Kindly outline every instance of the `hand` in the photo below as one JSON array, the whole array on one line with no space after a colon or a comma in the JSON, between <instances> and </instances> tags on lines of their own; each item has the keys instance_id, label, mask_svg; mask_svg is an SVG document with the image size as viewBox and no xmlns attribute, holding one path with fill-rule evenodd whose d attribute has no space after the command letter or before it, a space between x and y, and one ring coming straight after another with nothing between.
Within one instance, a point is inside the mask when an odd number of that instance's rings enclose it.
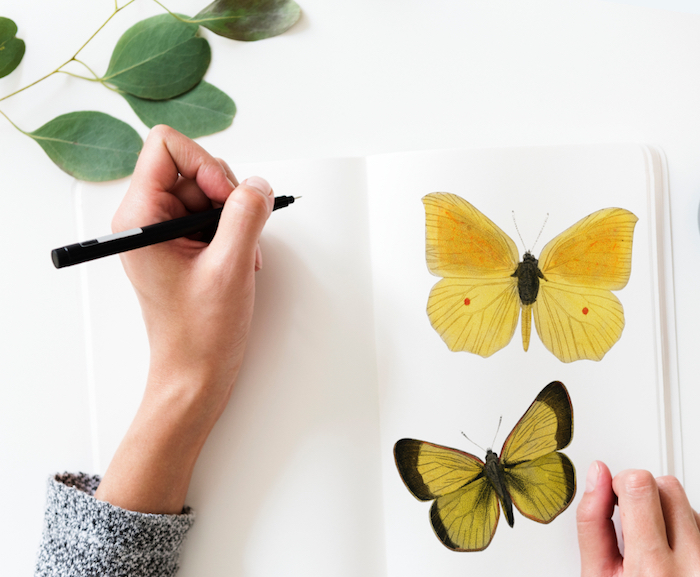
<instances>
[{"instance_id":1,"label":"hand","mask_svg":"<svg viewBox=\"0 0 700 577\"><path fill-rule=\"evenodd\" d=\"M261 179L252 179L240 186L226 164L213 158L197 144L168 127L160 126L152 130L141 153L130 187L113 220L113 228L115 232L170 219L225 204L217 234L209 245L199 241L183 238L122 254L123 265L137 293L142 309L151 348L149 387L168 388L184 384L191 393L194 386L204 387L218 414L223 410L242 360L253 308L254 292L254 272L261 265L257 239L272 208L273 198L269 185Z\"/></svg>"},{"instance_id":2,"label":"hand","mask_svg":"<svg viewBox=\"0 0 700 577\"><path fill-rule=\"evenodd\" d=\"M183 135L163 125L151 130L142 150L128 191L113 220L113 230L117 232L224 205L217 232L210 244L189 238L182 238L121 254L123 266L139 297L151 352L149 374L142 404L99 487L96 497L130 510L158 513L178 513L182 509L191 473L204 441L227 404L242 361L253 310L256 271L262 263L257 241L274 204L271 186L256 176L239 185L229 167Z\"/></svg>"},{"instance_id":3,"label":"hand","mask_svg":"<svg viewBox=\"0 0 700 577\"><path fill-rule=\"evenodd\" d=\"M577 511L577 518L582 577L688 577L700 575L700 516L691 508L684 490L675 477L667 476L655 478L647 471L629 470L619 473L613 480L607 465L596 461L591 466L588 473L585 492ZM619 506L624 544L624 558L620 553L611 516L616 502Z\"/></svg>"}]
</instances>

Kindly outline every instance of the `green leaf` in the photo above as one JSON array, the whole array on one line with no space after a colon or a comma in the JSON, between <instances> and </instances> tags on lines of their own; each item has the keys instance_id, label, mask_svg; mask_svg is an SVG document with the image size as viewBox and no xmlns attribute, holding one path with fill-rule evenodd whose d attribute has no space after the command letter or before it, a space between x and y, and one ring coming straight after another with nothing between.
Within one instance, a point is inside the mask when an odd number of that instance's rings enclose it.
<instances>
[{"instance_id":1,"label":"green leaf","mask_svg":"<svg viewBox=\"0 0 700 577\"><path fill-rule=\"evenodd\" d=\"M211 51L208 42L204 39L196 36L198 29L198 25L181 21L169 14L163 14L139 22L127 30L116 44L106 73L102 80L108 82L123 91L141 98L157 100L172 98L189 90L199 83L207 69L211 59Z\"/></svg>"},{"instance_id":2,"label":"green leaf","mask_svg":"<svg viewBox=\"0 0 700 577\"><path fill-rule=\"evenodd\" d=\"M16 24L8 18L0 17L0 78L8 75L20 64L25 52L25 44L23 40L15 37L17 30Z\"/></svg>"},{"instance_id":3,"label":"green leaf","mask_svg":"<svg viewBox=\"0 0 700 577\"><path fill-rule=\"evenodd\" d=\"M159 124L166 124L191 138L207 135L223 130L230 126L236 113L236 106L232 99L222 91L203 80L195 88L173 99L157 101L141 99L129 94L122 94L134 111L149 128Z\"/></svg>"},{"instance_id":4,"label":"green leaf","mask_svg":"<svg viewBox=\"0 0 700 577\"><path fill-rule=\"evenodd\" d=\"M207 28L219 35L236 40L253 41L271 37L283 33L298 21L301 14L301 10L298 4L292 0L216 0L190 20Z\"/></svg>"},{"instance_id":5,"label":"green leaf","mask_svg":"<svg viewBox=\"0 0 700 577\"><path fill-rule=\"evenodd\" d=\"M33 132L27 134L41 146L54 163L67 173L81 180L92 181L106 181L120 178L130 175L133 171L143 143L137 132L126 123L102 112L90 111L78 111L58 116Z\"/></svg>"}]
</instances>

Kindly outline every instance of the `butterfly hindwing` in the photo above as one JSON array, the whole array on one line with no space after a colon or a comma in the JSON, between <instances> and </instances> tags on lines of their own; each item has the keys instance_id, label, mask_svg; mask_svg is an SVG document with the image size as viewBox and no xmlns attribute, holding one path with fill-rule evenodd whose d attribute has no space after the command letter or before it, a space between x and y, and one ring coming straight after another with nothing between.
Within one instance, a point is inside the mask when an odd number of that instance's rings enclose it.
<instances>
[{"instance_id":1,"label":"butterfly hindwing","mask_svg":"<svg viewBox=\"0 0 700 577\"><path fill-rule=\"evenodd\" d=\"M527 461L512 467L504 466L505 481L506 487L514 505L523 515L533 520L543 523L549 523L569 506L572 501L576 491L576 479L574 466L569 458L565 454L558 452L552 452L532 461Z\"/></svg>"},{"instance_id":2,"label":"butterfly hindwing","mask_svg":"<svg viewBox=\"0 0 700 577\"><path fill-rule=\"evenodd\" d=\"M545 347L564 363L584 359L599 361L620 338L625 324L623 308L618 298L609 290L563 284L551 281L541 283L538 298L532 308L536 330Z\"/></svg>"},{"instance_id":3,"label":"butterfly hindwing","mask_svg":"<svg viewBox=\"0 0 700 577\"><path fill-rule=\"evenodd\" d=\"M456 551L477 551L485 549L490 543L496 530L500 512L496 493L491 485L485 477L481 477L455 492L436 499L431 508L430 515L431 523L436 534L445 546Z\"/></svg>"},{"instance_id":4,"label":"butterfly hindwing","mask_svg":"<svg viewBox=\"0 0 700 577\"><path fill-rule=\"evenodd\" d=\"M516 328L520 307L517 290L517 279L508 277L504 279L478 279L446 278L441 280L432 288L427 305L428 316L433 327L452 351L467 351L486 357L506 346L511 340Z\"/></svg>"}]
</instances>

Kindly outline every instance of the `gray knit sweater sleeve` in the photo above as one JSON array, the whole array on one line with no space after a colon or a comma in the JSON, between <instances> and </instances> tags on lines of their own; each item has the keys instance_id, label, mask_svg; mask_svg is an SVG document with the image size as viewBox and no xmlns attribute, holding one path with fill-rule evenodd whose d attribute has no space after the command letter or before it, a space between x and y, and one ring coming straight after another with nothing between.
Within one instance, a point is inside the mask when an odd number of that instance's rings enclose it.
<instances>
[{"instance_id":1,"label":"gray knit sweater sleeve","mask_svg":"<svg viewBox=\"0 0 700 577\"><path fill-rule=\"evenodd\" d=\"M188 507L179 515L167 515L145 514L128 511L95 499L93 495L100 481L98 476L65 473L56 475L49 479L47 503L44 526L35 577L97 577L162 577L174 575L178 570L181 547L186 534L194 521L194 514Z\"/></svg>"}]
</instances>

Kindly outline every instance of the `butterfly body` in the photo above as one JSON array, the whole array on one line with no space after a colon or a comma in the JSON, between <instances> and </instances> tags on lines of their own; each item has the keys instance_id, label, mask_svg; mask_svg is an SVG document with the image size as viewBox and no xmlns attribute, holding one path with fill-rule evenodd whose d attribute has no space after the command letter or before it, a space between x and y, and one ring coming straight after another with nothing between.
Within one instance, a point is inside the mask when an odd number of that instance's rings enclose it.
<instances>
[{"instance_id":1,"label":"butterfly body","mask_svg":"<svg viewBox=\"0 0 700 577\"><path fill-rule=\"evenodd\" d=\"M497 454L490 449L487 452L484 468L485 475L495 491L510 527L514 527L514 519L512 505L512 501L506 487L506 481L504 469Z\"/></svg>"},{"instance_id":2,"label":"butterfly body","mask_svg":"<svg viewBox=\"0 0 700 577\"><path fill-rule=\"evenodd\" d=\"M423 198L426 214L426 262L431 273L442 278L432 289L428 300L427 311L431 324L452 351L465 351L488 357L508 344L514 333L522 310L523 349L528 350L532 320L545 347L563 362L586 359L599 361L620 338L625 324L622 304L611 291L625 288L631 272L632 239L637 217L629 211L618 208L603 209L586 216L545 245L538 259L527 251L520 262L516 245L502 230L468 202L457 195L446 193L432 193Z\"/></svg>"},{"instance_id":3,"label":"butterfly body","mask_svg":"<svg viewBox=\"0 0 700 577\"><path fill-rule=\"evenodd\" d=\"M540 279L544 279L544 276L539 268L537 259L528 251L523 256L523 260L518 265L516 269L511 276L517 278L518 294L522 305L531 305L535 303L538 295L540 283Z\"/></svg>"},{"instance_id":4,"label":"butterfly body","mask_svg":"<svg viewBox=\"0 0 700 577\"><path fill-rule=\"evenodd\" d=\"M504 443L500 456L491 450L487 451L486 462L471 454L459 450L414 439L401 439L395 444L394 453L397 469L408 490L420 501L434 500L430 512L430 518L435 534L447 548L457 551L478 551L488 547L496 530L501 506L510 527L514 525L513 505L525 516L540 523L549 523L569 506L576 492L575 468L569 458L558 451L569 444L573 435L573 409L565 386L556 380L543 389L514 428Z\"/></svg>"}]
</instances>

